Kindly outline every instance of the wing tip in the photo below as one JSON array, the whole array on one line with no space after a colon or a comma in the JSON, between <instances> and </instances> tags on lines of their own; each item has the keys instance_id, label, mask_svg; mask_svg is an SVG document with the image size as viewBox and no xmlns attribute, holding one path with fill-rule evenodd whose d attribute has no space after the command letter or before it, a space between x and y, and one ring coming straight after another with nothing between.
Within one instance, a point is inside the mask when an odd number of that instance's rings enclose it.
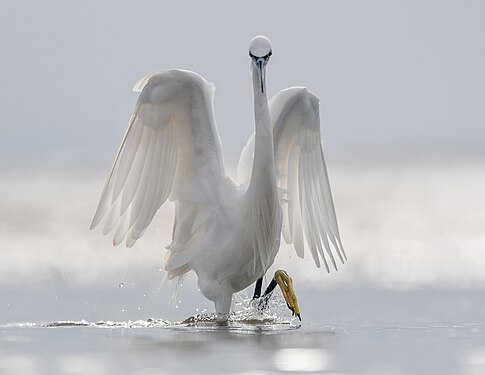
<instances>
[{"instance_id":1,"label":"wing tip","mask_svg":"<svg viewBox=\"0 0 485 375\"><path fill-rule=\"evenodd\" d=\"M132 248L135 244L137 240L137 239L134 238L129 235L126 240L126 243L125 244L127 248Z\"/></svg>"},{"instance_id":2,"label":"wing tip","mask_svg":"<svg viewBox=\"0 0 485 375\"><path fill-rule=\"evenodd\" d=\"M98 208L91 222L89 229L91 230L97 227L100 223L101 222L105 212L101 212L99 208Z\"/></svg>"},{"instance_id":3,"label":"wing tip","mask_svg":"<svg viewBox=\"0 0 485 375\"><path fill-rule=\"evenodd\" d=\"M99 223L95 223L94 218L89 227L89 230L93 230L98 224Z\"/></svg>"}]
</instances>

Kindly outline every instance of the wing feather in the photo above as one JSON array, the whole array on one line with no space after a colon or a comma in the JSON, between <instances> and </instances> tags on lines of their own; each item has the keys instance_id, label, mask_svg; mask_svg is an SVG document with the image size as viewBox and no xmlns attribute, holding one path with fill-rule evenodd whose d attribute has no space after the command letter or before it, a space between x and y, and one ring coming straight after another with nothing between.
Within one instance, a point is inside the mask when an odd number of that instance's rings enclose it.
<instances>
[{"instance_id":1,"label":"wing feather","mask_svg":"<svg viewBox=\"0 0 485 375\"><path fill-rule=\"evenodd\" d=\"M284 217L282 231L284 240L293 245L299 257L303 257L307 247L316 264L319 268L322 261L327 271L331 271L327 259L336 270L335 252L342 263L347 259L341 241L321 141L319 107L319 99L312 93L303 87L294 87L279 92L270 102L270 107L274 138L275 162L279 188L284 194L281 199ZM239 182L245 183L251 175L252 162L254 151L254 133L242 151L238 169Z\"/></svg>"},{"instance_id":2,"label":"wing feather","mask_svg":"<svg viewBox=\"0 0 485 375\"><path fill-rule=\"evenodd\" d=\"M293 243L298 256L302 258L304 257L304 239L301 224L301 209L299 195L299 187L297 173L298 175L298 166L300 157L299 146L297 145L293 145L289 154L288 163L289 167L287 172L288 174L288 184L286 185L288 190L288 212L283 212L284 217L288 216L290 228L290 235L289 244L293 239Z\"/></svg>"},{"instance_id":3,"label":"wing feather","mask_svg":"<svg viewBox=\"0 0 485 375\"><path fill-rule=\"evenodd\" d=\"M113 187L113 191L112 202L117 199L126 182L133 165L133 162L136 156L140 157L139 153L137 154L142 138L144 131L144 127L139 124L134 125L132 123L126 137L126 141L123 147L123 153L121 153L117 168L117 179L112 181ZM135 117L133 122L140 120ZM143 143L140 147L143 148Z\"/></svg>"},{"instance_id":4,"label":"wing feather","mask_svg":"<svg viewBox=\"0 0 485 375\"><path fill-rule=\"evenodd\" d=\"M290 237L285 239L289 243L293 243L298 255L305 253L303 247L307 245L318 268L322 259L325 269L330 271L327 259L331 262L333 268L337 269L334 255L335 251L342 262L346 259L340 239L332 196L321 143L319 109L319 101L317 97L305 88L296 87L281 91L270 102L271 114L274 128L275 160L277 168L279 186L283 189L288 190L288 211L283 213L288 216L288 220L290 224ZM300 238L303 231L304 241Z\"/></svg>"},{"instance_id":5,"label":"wing feather","mask_svg":"<svg viewBox=\"0 0 485 375\"><path fill-rule=\"evenodd\" d=\"M127 178L122 183L118 183L118 174L117 172L113 196L113 201L119 197L122 190L121 201L121 209L122 213L132 202L139 186L142 181L142 175L146 166L147 154L148 156L150 151L151 129L149 128L144 128L141 141L132 163L129 167L129 172ZM118 171L123 169L124 166L120 164ZM119 185L119 192L116 191L117 185Z\"/></svg>"},{"instance_id":6,"label":"wing feather","mask_svg":"<svg viewBox=\"0 0 485 375\"><path fill-rule=\"evenodd\" d=\"M103 233L107 234L116 228L113 239L113 244L118 245L126 239L126 244L129 248L141 237L160 207L167 199L180 200L187 202L216 201L217 187L224 174L222 159L222 151L214 120L212 104L214 87L194 72L173 70L143 78L135 87L141 92L128 128L101 196L99 204L91 225L93 229L104 219Z\"/></svg>"}]
</instances>

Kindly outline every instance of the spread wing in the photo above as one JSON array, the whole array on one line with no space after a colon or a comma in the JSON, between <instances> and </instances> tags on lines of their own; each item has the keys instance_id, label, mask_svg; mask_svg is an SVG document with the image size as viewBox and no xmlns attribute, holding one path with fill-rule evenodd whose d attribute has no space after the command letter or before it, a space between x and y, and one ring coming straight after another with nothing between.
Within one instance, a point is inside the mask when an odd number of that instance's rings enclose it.
<instances>
[{"instance_id":1,"label":"spread wing","mask_svg":"<svg viewBox=\"0 0 485 375\"><path fill-rule=\"evenodd\" d=\"M167 199L194 202L213 202L217 205L216 190L217 184L224 174L221 145L215 125L212 102L214 89L212 85L193 72L177 70L172 70L142 78L133 89L141 92L126 133L105 186L96 212L91 225L91 230L104 220L103 235L115 230L113 244L118 245L126 239L126 246L131 247L140 238L158 210Z\"/></svg>"},{"instance_id":2,"label":"spread wing","mask_svg":"<svg viewBox=\"0 0 485 375\"><path fill-rule=\"evenodd\" d=\"M283 192L281 202L284 216L282 233L286 243L292 243L299 257L303 257L306 247L310 252L318 268L320 266L320 258L329 272L328 258L336 270L335 253L343 264L346 257L340 238L321 140L319 110L319 99L305 88L294 87L279 92L270 102L270 108L273 130L276 169L279 189ZM243 150L238 168L238 179L243 184L251 175L251 168L254 151L254 133Z\"/></svg>"}]
</instances>

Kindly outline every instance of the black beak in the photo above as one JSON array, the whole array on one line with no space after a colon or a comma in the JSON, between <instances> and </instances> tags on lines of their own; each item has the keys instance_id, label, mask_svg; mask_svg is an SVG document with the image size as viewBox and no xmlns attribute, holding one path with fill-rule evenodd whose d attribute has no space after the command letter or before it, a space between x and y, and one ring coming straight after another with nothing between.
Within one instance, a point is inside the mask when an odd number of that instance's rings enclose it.
<instances>
[{"instance_id":1,"label":"black beak","mask_svg":"<svg viewBox=\"0 0 485 375\"><path fill-rule=\"evenodd\" d=\"M255 59L255 63L258 70L259 79L260 81L261 91L264 95L264 65L265 59L262 57Z\"/></svg>"}]
</instances>

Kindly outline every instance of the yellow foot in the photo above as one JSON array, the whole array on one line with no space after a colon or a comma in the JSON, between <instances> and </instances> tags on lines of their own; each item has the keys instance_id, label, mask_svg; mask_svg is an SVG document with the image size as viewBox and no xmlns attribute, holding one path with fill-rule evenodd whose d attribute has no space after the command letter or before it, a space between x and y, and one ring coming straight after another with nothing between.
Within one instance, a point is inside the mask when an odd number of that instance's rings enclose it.
<instances>
[{"instance_id":1,"label":"yellow foot","mask_svg":"<svg viewBox=\"0 0 485 375\"><path fill-rule=\"evenodd\" d=\"M301 317L298 305L297 300L293 287L293 283L291 277L283 270L277 270L274 275L274 279L280 287L284 297L290 310L292 311L293 315L296 315L301 322Z\"/></svg>"}]
</instances>

